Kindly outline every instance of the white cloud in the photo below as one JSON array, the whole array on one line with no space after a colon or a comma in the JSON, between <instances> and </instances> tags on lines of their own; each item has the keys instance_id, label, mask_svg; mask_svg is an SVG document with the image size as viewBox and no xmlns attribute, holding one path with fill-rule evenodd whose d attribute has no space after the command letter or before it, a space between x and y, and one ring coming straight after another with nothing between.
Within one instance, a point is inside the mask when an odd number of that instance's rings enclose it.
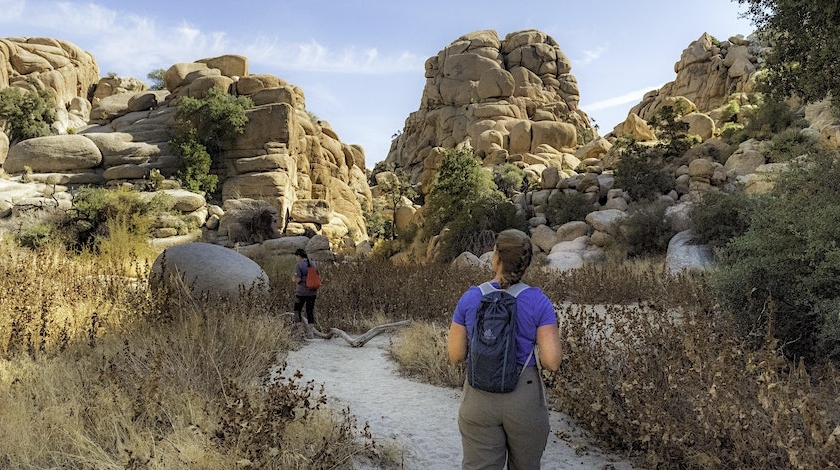
<instances>
[{"instance_id":1,"label":"white cloud","mask_svg":"<svg viewBox=\"0 0 840 470\"><path fill-rule=\"evenodd\" d=\"M660 84L628 92L624 94L615 97L609 98L588 104L581 104L580 107L588 112L596 111L613 108L617 106L624 105L641 101L645 93L662 87L665 83Z\"/></svg>"},{"instance_id":2,"label":"white cloud","mask_svg":"<svg viewBox=\"0 0 840 470\"><path fill-rule=\"evenodd\" d=\"M264 38L259 38L256 42L239 48L246 51L246 55L254 62L285 70L348 74L380 74L422 71L424 59L414 54L403 52L393 57L384 56L375 48L360 49L353 46L340 50L334 50L314 40L304 43L282 43Z\"/></svg>"},{"instance_id":3,"label":"white cloud","mask_svg":"<svg viewBox=\"0 0 840 470\"><path fill-rule=\"evenodd\" d=\"M605 46L601 46L593 50L585 50L581 52L583 57L573 61L573 64L577 66L584 66L596 61L609 49Z\"/></svg>"},{"instance_id":4,"label":"white cloud","mask_svg":"<svg viewBox=\"0 0 840 470\"><path fill-rule=\"evenodd\" d=\"M165 68L175 63L232 53L244 55L253 63L270 69L345 74L382 74L408 72L422 72L425 59L406 51L393 56L382 55L377 48L362 49L352 46L339 50L332 49L315 40L307 42L281 42L278 38L262 36L235 41L222 31L207 31L186 21L168 26L159 24L155 19L122 12L92 3L64 2L41 3L36 7L22 0L0 0L0 23L14 23L22 30L49 30L93 53L104 73L112 72L122 75L144 78L146 73L156 68Z\"/></svg>"}]
</instances>

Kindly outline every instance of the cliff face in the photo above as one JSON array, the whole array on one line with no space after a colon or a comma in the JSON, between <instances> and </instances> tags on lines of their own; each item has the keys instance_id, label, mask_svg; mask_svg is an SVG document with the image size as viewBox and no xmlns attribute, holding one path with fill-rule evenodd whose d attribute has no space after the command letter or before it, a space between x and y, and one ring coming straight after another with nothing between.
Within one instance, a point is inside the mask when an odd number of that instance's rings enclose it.
<instances>
[{"instance_id":1,"label":"cliff face","mask_svg":"<svg viewBox=\"0 0 840 470\"><path fill-rule=\"evenodd\" d=\"M487 166L510 162L528 162L528 156L540 153L571 153L578 144L581 136L588 138L594 135L588 116L578 107L580 96L577 81L571 73L571 63L554 39L539 31L529 30L511 33L501 41L495 31L485 30L464 35L427 60L425 66L426 81L419 109L407 118L402 132L393 142L386 162L407 170L415 181L422 180L427 187L440 163L439 153L432 150L437 147L453 147L468 140Z\"/></svg>"}]
</instances>

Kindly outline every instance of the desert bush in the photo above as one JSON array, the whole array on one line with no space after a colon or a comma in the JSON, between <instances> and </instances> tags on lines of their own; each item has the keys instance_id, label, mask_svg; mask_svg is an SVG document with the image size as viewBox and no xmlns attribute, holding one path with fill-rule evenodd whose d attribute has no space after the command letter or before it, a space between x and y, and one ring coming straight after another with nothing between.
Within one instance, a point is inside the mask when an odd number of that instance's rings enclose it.
<instances>
[{"instance_id":1,"label":"desert bush","mask_svg":"<svg viewBox=\"0 0 840 470\"><path fill-rule=\"evenodd\" d=\"M55 104L52 94L46 90L34 91L25 90L17 86L12 86L0 90L0 127L8 136L11 144L27 139L51 135L51 125L56 119Z\"/></svg>"},{"instance_id":2,"label":"desert bush","mask_svg":"<svg viewBox=\"0 0 840 470\"><path fill-rule=\"evenodd\" d=\"M632 141L627 147L615 169L615 186L624 190L635 200L654 199L658 196L674 188L675 180L672 173L666 169L660 155L652 148L642 146Z\"/></svg>"},{"instance_id":3,"label":"desert bush","mask_svg":"<svg viewBox=\"0 0 840 470\"><path fill-rule=\"evenodd\" d=\"M435 236L450 222L464 217L469 214L471 205L482 201L499 192L492 180L490 173L482 169L480 160L473 153L471 149L464 148L460 149L445 149L443 161L427 196L424 208L424 227L427 237Z\"/></svg>"},{"instance_id":4,"label":"desert bush","mask_svg":"<svg viewBox=\"0 0 840 470\"><path fill-rule=\"evenodd\" d=\"M691 219L693 223L693 227L702 242L716 248L724 246L732 239L745 233L749 226L752 214L759 208L760 202L758 198L748 196L740 192L729 193L714 191L708 191L703 193L700 199L691 206Z\"/></svg>"},{"instance_id":5,"label":"desert bush","mask_svg":"<svg viewBox=\"0 0 840 470\"><path fill-rule=\"evenodd\" d=\"M563 191L556 191L549 196L545 214L548 221L549 225L561 225L571 221L580 221L584 220L587 215L594 210L594 206L587 195L579 192L567 193Z\"/></svg>"},{"instance_id":6,"label":"desert bush","mask_svg":"<svg viewBox=\"0 0 840 470\"><path fill-rule=\"evenodd\" d=\"M516 207L498 193L467 205L468 211L450 222L441 237L438 253L439 260L445 262L453 260L462 253L468 251L478 256L493 249L496 234L506 229L513 228L521 230L527 230L527 221L516 211Z\"/></svg>"},{"instance_id":7,"label":"desert bush","mask_svg":"<svg viewBox=\"0 0 840 470\"><path fill-rule=\"evenodd\" d=\"M421 322L417 322L398 331L390 349L390 354L399 365L401 373L426 383L455 388L463 387L465 379L465 370L463 364L453 365L449 360L447 348L448 325L444 323L436 324Z\"/></svg>"},{"instance_id":8,"label":"desert bush","mask_svg":"<svg viewBox=\"0 0 840 470\"><path fill-rule=\"evenodd\" d=\"M122 187L114 190L102 188L83 188L74 196L72 208L67 212L67 217L56 224L63 234L63 239L67 247L77 253L90 253L99 257L101 262L108 260L113 269L121 271L121 273L131 275L130 260L139 258L150 262L157 254L147 242L156 215L170 212L172 205L172 199L162 193L155 195L151 199L143 197L140 192Z\"/></svg>"},{"instance_id":9,"label":"desert bush","mask_svg":"<svg viewBox=\"0 0 840 470\"><path fill-rule=\"evenodd\" d=\"M786 102L766 98L758 100L758 104L745 114L745 123L743 129L734 131L726 135L728 143L736 145L749 139L764 140L770 140L774 135L779 134L790 128L798 130L808 126L803 116L798 114Z\"/></svg>"},{"instance_id":10,"label":"desert bush","mask_svg":"<svg viewBox=\"0 0 840 470\"><path fill-rule=\"evenodd\" d=\"M778 351L778 344L769 336L762 347L753 349L744 344L725 315L715 310L665 309L652 305L591 307L567 304L560 311L565 358L560 371L552 380L555 403L612 448L627 452L639 465L650 468L829 468L840 456L837 438L829 436L840 432L836 418L827 418L812 387L813 379L803 367L788 362ZM836 381L826 389L836 391Z\"/></svg>"},{"instance_id":11,"label":"desert bush","mask_svg":"<svg viewBox=\"0 0 840 470\"><path fill-rule=\"evenodd\" d=\"M321 264L322 276L325 280L316 303L316 319L323 327L337 327L347 331L362 332L369 328L366 319L379 315L388 322L407 320L424 321L437 324L448 324L451 320L451 311L461 294L472 284L485 280L489 272L451 270L448 265L435 263L419 266L400 265L382 260L359 261L331 265Z\"/></svg>"},{"instance_id":12,"label":"desert bush","mask_svg":"<svg viewBox=\"0 0 840 470\"><path fill-rule=\"evenodd\" d=\"M9 246L0 260L0 289L13 295L0 296L0 408L5 416L0 422L0 466L7 468L234 468L246 461L258 468L349 468L351 456L368 453L373 444L365 430L360 430L346 410L329 410L323 406L324 396L313 383L304 384L294 375L270 381L270 373L280 353L296 345L275 296L252 293L240 301L221 299L213 303L173 301L165 291L153 294L141 280L111 275L91 258L72 258L62 252L32 252Z\"/></svg>"},{"instance_id":13,"label":"desert bush","mask_svg":"<svg viewBox=\"0 0 840 470\"><path fill-rule=\"evenodd\" d=\"M493 180L497 188L508 197L512 196L516 193L522 191L525 179L525 172L517 166L510 163L504 163L506 164L494 166L492 172Z\"/></svg>"},{"instance_id":14,"label":"desert bush","mask_svg":"<svg viewBox=\"0 0 840 470\"><path fill-rule=\"evenodd\" d=\"M840 300L840 252L836 242L836 221L840 215L840 190L836 183L840 170L837 154L821 154L808 161L799 162L777 177L774 188L762 205L752 216L748 230L719 251L721 268L715 271L714 286L724 305L736 313L745 329L763 331L768 322L772 323L773 330L787 354L810 362L827 359L836 359L840 337L834 336L835 328L827 328L824 307ZM768 312L768 301L776 307Z\"/></svg>"},{"instance_id":15,"label":"desert bush","mask_svg":"<svg viewBox=\"0 0 840 470\"><path fill-rule=\"evenodd\" d=\"M772 136L769 147L767 149L767 161L770 163L783 163L804 155L810 155L817 151L818 140L810 135L803 134L799 128L793 127L784 130Z\"/></svg>"},{"instance_id":16,"label":"desert bush","mask_svg":"<svg viewBox=\"0 0 840 470\"><path fill-rule=\"evenodd\" d=\"M439 246L437 253L438 261L445 262L450 261L465 251L486 249L483 243L475 244L476 240L483 240L483 234L487 231L497 232L510 228L524 228L526 223L523 216L517 214L515 208L493 182L491 173L483 169L480 162L471 149L447 149L444 155L444 159L432 185L423 210L423 235L426 240L441 234Z\"/></svg>"},{"instance_id":17,"label":"desert bush","mask_svg":"<svg viewBox=\"0 0 840 470\"><path fill-rule=\"evenodd\" d=\"M629 257L635 257L665 254L667 250L670 239L675 235L670 218L666 212L669 204L659 201L642 201L632 204L627 212L627 218L622 222L622 226L616 239L623 247Z\"/></svg>"}]
</instances>

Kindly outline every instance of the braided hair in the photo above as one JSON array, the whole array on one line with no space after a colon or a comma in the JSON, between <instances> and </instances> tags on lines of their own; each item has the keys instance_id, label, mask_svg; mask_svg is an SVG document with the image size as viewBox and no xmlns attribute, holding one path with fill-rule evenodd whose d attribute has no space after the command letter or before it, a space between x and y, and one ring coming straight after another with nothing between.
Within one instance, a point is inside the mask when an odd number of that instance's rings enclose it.
<instances>
[{"instance_id":1,"label":"braided hair","mask_svg":"<svg viewBox=\"0 0 840 470\"><path fill-rule=\"evenodd\" d=\"M532 244L529 237L522 231L513 229L509 229L501 232L497 237L495 244L495 248L499 262L501 263L503 270L501 284L501 288L505 289L519 282L523 276L531 261L533 252Z\"/></svg>"}]
</instances>

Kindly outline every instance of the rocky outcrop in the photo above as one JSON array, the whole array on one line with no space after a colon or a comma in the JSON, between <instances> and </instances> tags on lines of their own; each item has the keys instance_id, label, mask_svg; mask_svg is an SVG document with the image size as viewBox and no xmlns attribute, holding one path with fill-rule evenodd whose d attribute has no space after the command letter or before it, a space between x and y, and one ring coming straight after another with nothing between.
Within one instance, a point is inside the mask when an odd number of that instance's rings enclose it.
<instances>
[{"instance_id":1,"label":"rocky outcrop","mask_svg":"<svg viewBox=\"0 0 840 470\"><path fill-rule=\"evenodd\" d=\"M68 42L57 39L36 37L28 38L12 38L0 39L0 89L10 85L32 90L49 90L54 95L57 107L64 109L77 97L88 99L93 87L99 79L99 69L95 58L89 53Z\"/></svg>"},{"instance_id":2,"label":"rocky outcrop","mask_svg":"<svg viewBox=\"0 0 840 470\"><path fill-rule=\"evenodd\" d=\"M386 162L406 170L414 181L422 181L427 189L440 163L441 155L439 148L452 148L467 140L488 166L512 161L523 168L533 164L569 169L570 163L564 156L573 153L580 134L595 135L588 117L578 106L580 95L576 79L571 73L571 63L554 39L539 31L529 30L510 33L501 41L495 31L485 30L464 35L425 62L426 83L421 100L420 109L407 118L402 132L392 143Z\"/></svg>"},{"instance_id":3,"label":"rocky outcrop","mask_svg":"<svg viewBox=\"0 0 840 470\"><path fill-rule=\"evenodd\" d=\"M710 121L721 114L714 112L735 97L743 105L750 104L746 96L754 91L763 46L752 37L734 36L725 41L718 41L706 32L687 47L674 67L676 78L659 89L648 92L638 104L631 108L628 114L628 120L616 126L612 133L616 135L632 135L639 140L654 140L644 123L656 114L663 106L672 105L681 97L688 105L685 113L693 111L711 115L711 119L693 116L687 122L696 127L691 131L708 139L714 129L709 130Z\"/></svg>"},{"instance_id":4,"label":"rocky outcrop","mask_svg":"<svg viewBox=\"0 0 840 470\"><path fill-rule=\"evenodd\" d=\"M213 86L252 100L255 106L247 111L248 122L244 133L232 142L224 145L212 168L221 185L221 207L239 199L261 201L273 207L274 221L290 235L324 234L334 246L353 245L367 238L363 209L371 205L371 193L367 183L364 151L360 146L343 143L327 121L319 120L307 112L302 89L270 74L249 74L247 57L230 55L172 65L163 76L167 90L150 90L140 81L111 74L101 80L93 57L67 42L40 38L0 39L0 84L51 90L57 97L57 109L63 118L52 127L55 135L24 141L8 149L0 144L0 164L15 179L56 185L132 185L139 189L175 187L169 179L181 168L181 161L170 152L168 141L173 137L177 99L183 96L202 98ZM231 246L256 237L233 240L211 229L205 233L208 241ZM205 207L206 214L194 214L194 220L218 224L221 215L212 215ZM161 227L160 234L172 232L171 227Z\"/></svg>"}]
</instances>

